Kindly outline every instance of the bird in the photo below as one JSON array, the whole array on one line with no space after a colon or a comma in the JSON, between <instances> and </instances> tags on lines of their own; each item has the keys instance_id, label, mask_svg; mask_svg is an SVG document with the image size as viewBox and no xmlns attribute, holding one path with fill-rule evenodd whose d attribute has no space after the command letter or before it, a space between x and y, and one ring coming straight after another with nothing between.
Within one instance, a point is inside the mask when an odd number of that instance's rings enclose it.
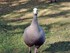
<instances>
[{"instance_id":1,"label":"bird","mask_svg":"<svg viewBox=\"0 0 70 53\"><path fill-rule=\"evenodd\" d=\"M34 51L34 53L38 53L38 49L43 43L44 45L45 39L45 33L42 27L39 25L37 17L38 13L38 9L36 8L37 7L33 8L33 18L31 24L26 28L25 29L23 34L23 38L25 43L29 48L29 53L31 53L31 47L34 46L35 46Z\"/></svg>"}]
</instances>

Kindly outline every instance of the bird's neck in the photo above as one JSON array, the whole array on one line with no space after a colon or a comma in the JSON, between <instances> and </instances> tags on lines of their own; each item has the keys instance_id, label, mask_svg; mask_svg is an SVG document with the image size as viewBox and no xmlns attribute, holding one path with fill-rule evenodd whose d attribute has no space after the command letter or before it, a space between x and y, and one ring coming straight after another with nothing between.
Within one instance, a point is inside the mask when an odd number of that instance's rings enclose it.
<instances>
[{"instance_id":1,"label":"bird's neck","mask_svg":"<svg viewBox=\"0 0 70 53\"><path fill-rule=\"evenodd\" d=\"M37 25L38 26L37 14L34 14L34 16L32 20L32 24L31 22L32 25Z\"/></svg>"}]
</instances>

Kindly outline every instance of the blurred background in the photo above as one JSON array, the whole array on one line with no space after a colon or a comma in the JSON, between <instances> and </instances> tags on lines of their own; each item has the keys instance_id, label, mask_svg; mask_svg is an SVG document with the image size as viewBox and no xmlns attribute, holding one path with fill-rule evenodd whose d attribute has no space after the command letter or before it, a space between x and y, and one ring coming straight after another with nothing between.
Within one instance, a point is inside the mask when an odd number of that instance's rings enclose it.
<instances>
[{"instance_id":1,"label":"blurred background","mask_svg":"<svg viewBox=\"0 0 70 53\"><path fill-rule=\"evenodd\" d=\"M57 1L53 0L0 0L0 53L28 53L28 48L25 44L23 40L23 33L25 28L30 25L31 21L33 17L33 9L34 7L38 7L38 21L39 23L43 28L46 34L46 40L44 44L39 48L39 53L70 53L70 0L55 0ZM33 50L32 51L33 53Z\"/></svg>"}]
</instances>

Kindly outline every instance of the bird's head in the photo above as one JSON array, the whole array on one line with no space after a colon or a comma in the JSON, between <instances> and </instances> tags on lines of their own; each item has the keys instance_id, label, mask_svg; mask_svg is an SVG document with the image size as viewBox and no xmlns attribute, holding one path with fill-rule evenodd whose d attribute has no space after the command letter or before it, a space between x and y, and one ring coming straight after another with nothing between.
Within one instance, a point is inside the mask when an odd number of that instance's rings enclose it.
<instances>
[{"instance_id":1,"label":"bird's head","mask_svg":"<svg viewBox=\"0 0 70 53\"><path fill-rule=\"evenodd\" d=\"M34 7L33 12L36 16L38 14L38 10L39 9L35 8Z\"/></svg>"}]
</instances>

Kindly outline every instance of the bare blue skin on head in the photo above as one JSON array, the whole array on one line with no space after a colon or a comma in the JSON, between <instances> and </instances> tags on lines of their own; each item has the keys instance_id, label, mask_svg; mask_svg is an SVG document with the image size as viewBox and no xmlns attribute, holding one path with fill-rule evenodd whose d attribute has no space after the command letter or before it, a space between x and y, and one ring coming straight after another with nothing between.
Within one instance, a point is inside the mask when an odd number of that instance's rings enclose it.
<instances>
[{"instance_id":1,"label":"bare blue skin on head","mask_svg":"<svg viewBox=\"0 0 70 53\"><path fill-rule=\"evenodd\" d=\"M31 47L31 46L35 45L36 48L39 48L44 43L45 40L45 34L44 31L41 26L39 26L39 24L38 25L37 14L38 14L38 11L37 8L35 8L33 9L34 16L32 20L31 25L29 26L24 30L24 34L23 35L24 36L24 41L26 43L27 46ZM36 49L35 49L36 50ZM36 51L35 52L36 52Z\"/></svg>"}]
</instances>

